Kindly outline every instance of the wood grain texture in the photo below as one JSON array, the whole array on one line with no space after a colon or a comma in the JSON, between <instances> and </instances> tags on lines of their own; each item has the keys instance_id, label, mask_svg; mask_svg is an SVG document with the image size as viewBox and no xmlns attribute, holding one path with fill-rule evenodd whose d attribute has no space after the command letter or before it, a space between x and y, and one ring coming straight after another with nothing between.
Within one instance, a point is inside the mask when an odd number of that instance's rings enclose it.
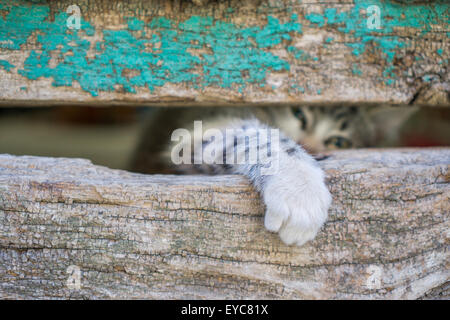
<instances>
[{"instance_id":1,"label":"wood grain texture","mask_svg":"<svg viewBox=\"0 0 450 320\"><path fill-rule=\"evenodd\" d=\"M88 160L0 155L0 298L162 298L272 298L281 299L314 298L369 298L373 299L402 298L408 299L438 297L447 291L449 279L450 148L425 150L411 149L346 151L333 153L329 159L319 162L328 174L327 183L333 195L333 203L328 221L315 240L302 247L285 246L275 234L265 231L263 224L263 208L258 195L242 176L172 176L136 174L93 165ZM81 289L67 288L67 268L73 264L81 270Z\"/></svg>"},{"instance_id":2,"label":"wood grain texture","mask_svg":"<svg viewBox=\"0 0 450 320\"><path fill-rule=\"evenodd\" d=\"M449 1L340 0L328 1L266 0L194 1L130 0L80 0L76 2L81 11L80 30L68 29L74 24L73 14L65 11L73 4L73 0L49 1L0 0L0 105L112 105L184 105L311 103L344 103L367 104L372 103L449 105L450 87L448 65L450 50ZM371 15L367 10L372 4L380 7L380 28L367 24Z\"/></svg>"}]
</instances>

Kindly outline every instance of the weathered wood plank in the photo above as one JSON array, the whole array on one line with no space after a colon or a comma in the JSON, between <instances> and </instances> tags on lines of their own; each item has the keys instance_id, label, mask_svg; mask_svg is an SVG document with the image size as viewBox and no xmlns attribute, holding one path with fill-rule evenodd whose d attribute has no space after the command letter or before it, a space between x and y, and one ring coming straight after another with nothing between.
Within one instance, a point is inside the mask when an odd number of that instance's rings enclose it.
<instances>
[{"instance_id":1,"label":"weathered wood plank","mask_svg":"<svg viewBox=\"0 0 450 320\"><path fill-rule=\"evenodd\" d=\"M315 240L301 247L283 245L278 236L263 230L263 210L258 197L244 178L237 176L218 176L214 177L142 175L92 165L89 161L77 159L0 156L0 298L302 298L412 298L440 296L433 288L447 288L444 284L450 280L449 258L450 202L450 148L425 150L405 149L382 151L367 150L335 152L329 159L319 162L327 173L333 201L329 219ZM67 287L68 269L71 264L80 268L81 289Z\"/></svg>"},{"instance_id":2,"label":"weathered wood plank","mask_svg":"<svg viewBox=\"0 0 450 320\"><path fill-rule=\"evenodd\" d=\"M299 1L295 0L166 1L156 0L78 0L77 4L81 10L81 30L69 30L67 24L74 25L73 13L67 14L66 9L74 3L70 0L48 1L0 0L0 105L123 104L137 105L168 104L187 105L191 104L244 103L406 103L440 105L450 105L449 98L450 87L448 65L450 50L449 1L407 2L372 0ZM381 19L378 29L374 11L367 11L370 5L378 6Z\"/></svg>"}]
</instances>

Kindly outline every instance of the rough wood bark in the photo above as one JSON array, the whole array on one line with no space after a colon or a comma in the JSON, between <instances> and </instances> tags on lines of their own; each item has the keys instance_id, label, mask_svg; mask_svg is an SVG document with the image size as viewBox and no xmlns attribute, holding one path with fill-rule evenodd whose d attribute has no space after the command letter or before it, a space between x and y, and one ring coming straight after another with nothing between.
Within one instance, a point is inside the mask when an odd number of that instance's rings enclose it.
<instances>
[{"instance_id":1,"label":"rough wood bark","mask_svg":"<svg viewBox=\"0 0 450 320\"><path fill-rule=\"evenodd\" d=\"M74 11L67 15L66 10L75 3L71 0L40 2L0 0L0 105L122 104L139 105L163 104L182 105L198 105L255 103L264 104L293 103L375 103L449 105L450 87L448 64L450 50L449 1L417 1L367 0L303 1L289 0L171 1L149 0L80 0L76 2L81 11L80 31L69 30L68 26L75 26ZM380 23L379 30L372 14L368 9L372 4L379 7Z\"/></svg>"},{"instance_id":2,"label":"rough wood bark","mask_svg":"<svg viewBox=\"0 0 450 320\"><path fill-rule=\"evenodd\" d=\"M449 279L450 148L423 150L409 149L334 152L329 159L319 162L328 174L328 184L334 198L328 221L314 241L302 247L285 246L276 235L263 230L263 209L258 196L242 176L218 176L214 177L143 175L92 165L88 160L0 155L0 298L274 298L281 299L304 298L427 298L440 296L432 289L441 287L446 292ZM68 269L72 264L80 269L81 285L79 290L67 286Z\"/></svg>"}]
</instances>

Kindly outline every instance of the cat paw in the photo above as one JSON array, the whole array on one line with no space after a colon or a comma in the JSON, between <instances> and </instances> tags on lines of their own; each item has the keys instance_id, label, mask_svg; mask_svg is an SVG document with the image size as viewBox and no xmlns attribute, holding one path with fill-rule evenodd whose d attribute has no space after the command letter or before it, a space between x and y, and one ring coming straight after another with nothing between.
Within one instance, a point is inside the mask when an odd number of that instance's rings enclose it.
<instances>
[{"instance_id":1,"label":"cat paw","mask_svg":"<svg viewBox=\"0 0 450 320\"><path fill-rule=\"evenodd\" d=\"M266 184L263 191L263 198L266 205L265 224L266 229L273 232L277 232L283 242L289 245L296 244L300 246L314 238L319 230L326 220L331 202L331 196L324 182L324 173L315 163L304 161L289 161L279 168L279 170L276 175L268 176Z\"/></svg>"}]
</instances>

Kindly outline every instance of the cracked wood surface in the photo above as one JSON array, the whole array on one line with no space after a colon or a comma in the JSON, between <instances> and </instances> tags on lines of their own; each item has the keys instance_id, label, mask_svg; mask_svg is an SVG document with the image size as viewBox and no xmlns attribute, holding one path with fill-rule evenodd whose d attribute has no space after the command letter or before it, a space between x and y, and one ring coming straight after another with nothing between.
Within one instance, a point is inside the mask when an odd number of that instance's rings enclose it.
<instances>
[{"instance_id":1,"label":"cracked wood surface","mask_svg":"<svg viewBox=\"0 0 450 320\"><path fill-rule=\"evenodd\" d=\"M449 1L416 1L368 0L302 1L292 0L169 1L151 0L78 0L81 22L79 31L68 29L74 23L73 14L65 11L73 4L73 0L49 1L0 0L0 105L111 105L184 105L310 103L377 103L439 105L449 106L450 86L448 67L450 50ZM380 29L368 24L371 4L380 8Z\"/></svg>"},{"instance_id":2,"label":"cracked wood surface","mask_svg":"<svg viewBox=\"0 0 450 320\"><path fill-rule=\"evenodd\" d=\"M450 191L450 148L437 149L412 149L368 150L333 152L331 157L319 163L327 172L327 183L334 197L329 219L315 240L302 247L285 246L275 234L266 231L263 226L263 208L258 195L242 176L173 176L136 174L93 165L88 160L0 155L0 298L235 298L272 298L281 299L304 298L404 298L408 299L441 297L448 294L449 269ZM67 286L69 266L79 267L81 284L79 289Z\"/></svg>"}]
</instances>

